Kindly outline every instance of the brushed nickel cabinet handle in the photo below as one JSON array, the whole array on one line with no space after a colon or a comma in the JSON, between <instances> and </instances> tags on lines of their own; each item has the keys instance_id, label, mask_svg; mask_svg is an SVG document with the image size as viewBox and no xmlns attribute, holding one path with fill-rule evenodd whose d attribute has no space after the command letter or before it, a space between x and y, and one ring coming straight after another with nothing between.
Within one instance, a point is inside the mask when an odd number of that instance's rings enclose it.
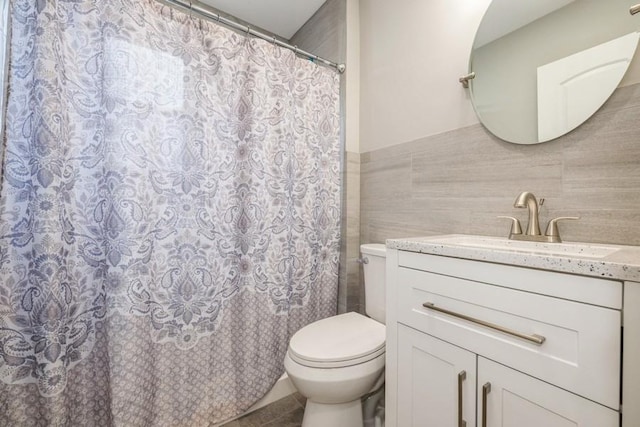
<instances>
[{"instance_id":1,"label":"brushed nickel cabinet handle","mask_svg":"<svg viewBox=\"0 0 640 427\"><path fill-rule=\"evenodd\" d=\"M466 422L463 418L463 383L466 378L466 371L462 370L458 375L458 427L466 427Z\"/></svg>"},{"instance_id":2,"label":"brushed nickel cabinet handle","mask_svg":"<svg viewBox=\"0 0 640 427\"><path fill-rule=\"evenodd\" d=\"M425 302L422 307L432 310L452 316L496 330L528 341L537 345L541 345L546 341L546 337L535 334L529 335L498 325L455 312L451 311L435 306L435 304L431 302Z\"/></svg>"},{"instance_id":3,"label":"brushed nickel cabinet handle","mask_svg":"<svg viewBox=\"0 0 640 427\"><path fill-rule=\"evenodd\" d=\"M488 394L490 393L491 389L491 384L492 383L488 382L487 383L483 385L482 394L482 427L487 427L487 406Z\"/></svg>"}]
</instances>

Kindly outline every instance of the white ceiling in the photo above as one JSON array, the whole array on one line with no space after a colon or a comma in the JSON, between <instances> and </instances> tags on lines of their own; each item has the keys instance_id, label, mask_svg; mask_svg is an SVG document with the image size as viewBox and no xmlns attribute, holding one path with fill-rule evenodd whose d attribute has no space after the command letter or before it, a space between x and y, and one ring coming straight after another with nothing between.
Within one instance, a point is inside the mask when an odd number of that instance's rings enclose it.
<instances>
[{"instance_id":1,"label":"white ceiling","mask_svg":"<svg viewBox=\"0 0 640 427\"><path fill-rule=\"evenodd\" d=\"M306 21L324 4L325 0L200 0L200 1L228 14L232 15L248 23L261 28L289 40Z\"/></svg>"}]
</instances>

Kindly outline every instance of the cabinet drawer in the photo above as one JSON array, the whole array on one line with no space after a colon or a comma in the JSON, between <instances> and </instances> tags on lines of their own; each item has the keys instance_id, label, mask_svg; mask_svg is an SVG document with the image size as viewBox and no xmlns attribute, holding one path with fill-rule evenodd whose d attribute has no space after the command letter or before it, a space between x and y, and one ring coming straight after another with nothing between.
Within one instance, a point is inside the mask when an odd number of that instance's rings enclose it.
<instances>
[{"instance_id":1,"label":"cabinet drawer","mask_svg":"<svg viewBox=\"0 0 640 427\"><path fill-rule=\"evenodd\" d=\"M459 278L405 268L398 269L397 321L538 378L614 409L619 410L620 390L621 314L616 310L540 295ZM544 337L543 344L537 344L498 329L494 329L491 325L530 336ZM422 303L432 303L436 309L445 309L447 313L424 307ZM486 324L475 323L478 319Z\"/></svg>"},{"instance_id":2,"label":"cabinet drawer","mask_svg":"<svg viewBox=\"0 0 640 427\"><path fill-rule=\"evenodd\" d=\"M586 277L573 274L553 272L509 265L505 265L446 257L401 251L398 257L399 266L467 279L513 289L616 309L622 309L622 285L621 281L592 277Z\"/></svg>"}]
</instances>

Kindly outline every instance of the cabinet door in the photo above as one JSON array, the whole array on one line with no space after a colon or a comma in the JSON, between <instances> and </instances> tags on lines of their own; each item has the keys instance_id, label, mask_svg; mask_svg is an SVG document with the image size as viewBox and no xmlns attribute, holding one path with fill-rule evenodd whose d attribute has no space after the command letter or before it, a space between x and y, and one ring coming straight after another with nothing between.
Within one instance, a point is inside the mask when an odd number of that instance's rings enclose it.
<instances>
[{"instance_id":1,"label":"cabinet door","mask_svg":"<svg viewBox=\"0 0 640 427\"><path fill-rule=\"evenodd\" d=\"M398 325L398 368L397 425L401 427L417 426L424 427L475 427L475 398L476 356L472 353L433 337L419 332L403 325Z\"/></svg>"},{"instance_id":2,"label":"cabinet door","mask_svg":"<svg viewBox=\"0 0 640 427\"><path fill-rule=\"evenodd\" d=\"M611 409L489 360L478 356L478 427L619 427L619 413Z\"/></svg>"}]
</instances>

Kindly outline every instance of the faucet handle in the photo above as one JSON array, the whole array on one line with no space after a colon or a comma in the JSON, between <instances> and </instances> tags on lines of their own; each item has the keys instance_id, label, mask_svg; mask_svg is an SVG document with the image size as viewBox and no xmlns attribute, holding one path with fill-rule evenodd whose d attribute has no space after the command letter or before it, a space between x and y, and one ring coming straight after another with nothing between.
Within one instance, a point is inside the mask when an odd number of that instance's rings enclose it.
<instances>
[{"instance_id":1,"label":"faucet handle","mask_svg":"<svg viewBox=\"0 0 640 427\"><path fill-rule=\"evenodd\" d=\"M579 220L581 217L559 217L549 221L545 233L546 236L552 237L554 242L561 242L559 231L557 223L562 220Z\"/></svg>"},{"instance_id":2,"label":"faucet handle","mask_svg":"<svg viewBox=\"0 0 640 427\"><path fill-rule=\"evenodd\" d=\"M517 218L509 216L497 216L497 218L505 219L509 219L512 221L510 233L510 238L513 234L514 235L522 234L522 229L519 221Z\"/></svg>"}]
</instances>

